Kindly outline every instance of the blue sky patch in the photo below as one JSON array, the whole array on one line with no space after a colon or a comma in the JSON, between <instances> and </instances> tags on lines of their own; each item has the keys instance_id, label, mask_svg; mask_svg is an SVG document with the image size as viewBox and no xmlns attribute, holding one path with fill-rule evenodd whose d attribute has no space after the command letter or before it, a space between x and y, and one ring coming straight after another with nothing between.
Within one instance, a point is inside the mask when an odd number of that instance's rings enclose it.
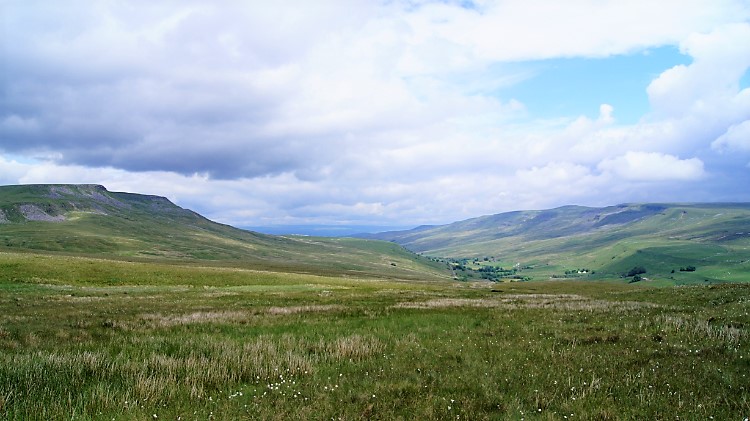
<instances>
[{"instance_id":1,"label":"blue sky patch","mask_svg":"<svg viewBox=\"0 0 750 421\"><path fill-rule=\"evenodd\" d=\"M677 65L691 63L690 57L682 55L676 47L660 47L636 54L614 56L603 58L566 58L523 63L518 66L535 75L514 85L498 91L497 95L505 100L514 98L523 103L533 118L554 118L562 116L573 117L585 115L595 118L599 112L599 106L604 103L612 105L614 109L614 117L619 124L628 124L635 123L650 110L646 90L650 83L664 71Z\"/></svg>"}]
</instances>

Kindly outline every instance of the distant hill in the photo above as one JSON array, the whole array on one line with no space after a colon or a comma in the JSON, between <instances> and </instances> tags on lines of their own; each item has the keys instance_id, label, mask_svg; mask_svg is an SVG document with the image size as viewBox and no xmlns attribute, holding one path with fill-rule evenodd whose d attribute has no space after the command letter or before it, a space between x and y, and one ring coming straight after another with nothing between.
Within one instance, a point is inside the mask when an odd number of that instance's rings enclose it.
<instances>
[{"instance_id":1,"label":"distant hill","mask_svg":"<svg viewBox=\"0 0 750 421\"><path fill-rule=\"evenodd\" d=\"M568 206L547 210L510 212L480 217L445 225L420 227L410 230L359 236L390 241L422 254L446 258L501 262L506 265L534 268L537 274L562 277L583 268L598 272L598 276L619 276L637 266L647 266L648 275L671 281L750 281L750 204L746 203L690 204L626 204L599 208L576 206ZM690 266L702 268L698 271L679 271Z\"/></svg>"},{"instance_id":2,"label":"distant hill","mask_svg":"<svg viewBox=\"0 0 750 421\"><path fill-rule=\"evenodd\" d=\"M447 276L442 266L413 254L396 245L385 242L311 237L285 237L261 234L213 222L194 212L180 207L163 197L109 191L101 185L44 184L37 185L0 186L0 251L25 250L85 255L97 255L133 259L149 259L210 262L219 260L222 265L230 264L268 269L327 274L342 274L417 279L428 279Z\"/></svg>"}]
</instances>

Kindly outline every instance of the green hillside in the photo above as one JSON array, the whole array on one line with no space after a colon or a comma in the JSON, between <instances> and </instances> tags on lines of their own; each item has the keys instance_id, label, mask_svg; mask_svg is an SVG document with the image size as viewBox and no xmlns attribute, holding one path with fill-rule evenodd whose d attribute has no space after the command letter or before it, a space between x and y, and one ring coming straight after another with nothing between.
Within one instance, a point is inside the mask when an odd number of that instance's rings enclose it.
<instances>
[{"instance_id":1,"label":"green hillside","mask_svg":"<svg viewBox=\"0 0 750 421\"><path fill-rule=\"evenodd\" d=\"M115 192L111 192L98 185L23 185L0 187L0 250L24 250L85 255L98 255L116 258L176 261L197 261L203 264L217 264L285 271L375 276L414 279L447 277L444 267L415 255L392 243L346 239L271 236L243 230L213 222L189 210L178 207L164 197Z\"/></svg>"},{"instance_id":2,"label":"green hillside","mask_svg":"<svg viewBox=\"0 0 750 421\"><path fill-rule=\"evenodd\" d=\"M647 269L641 277L655 284L673 284L750 281L750 204L736 204L634 204L597 208L570 206L540 211L521 211L481 217L442 226L421 227L414 230L376 234L368 237L395 242L411 250L425 255L454 259L459 269L466 268L471 276L471 269L480 269L484 266L503 267L505 276L513 275L517 279L539 279L581 277L597 279L622 277L638 266Z\"/></svg>"},{"instance_id":3,"label":"green hillside","mask_svg":"<svg viewBox=\"0 0 750 421\"><path fill-rule=\"evenodd\" d=\"M159 197L109 192L101 186L46 186L0 187L0 420L360 419L479 420L491 419L588 420L731 419L750 413L747 373L750 350L750 283L667 288L648 288L659 283L705 283L704 276L717 280L747 280L746 210L736 207L630 207L598 216L586 207L498 216L503 223L492 239L460 245L445 234L439 240L472 253L499 251L493 256L450 260L420 257L389 241L267 236L217 224ZM500 282L439 282L451 273L459 278L481 275L501 276ZM636 283L609 274L644 266L643 280ZM675 265L694 270L661 275L658 271ZM486 236L480 220L467 223L477 236ZM596 275L575 265L596 263ZM565 277L586 279L548 281L551 276L564 273ZM521 278L547 280L543 282L508 282Z\"/></svg>"}]
</instances>

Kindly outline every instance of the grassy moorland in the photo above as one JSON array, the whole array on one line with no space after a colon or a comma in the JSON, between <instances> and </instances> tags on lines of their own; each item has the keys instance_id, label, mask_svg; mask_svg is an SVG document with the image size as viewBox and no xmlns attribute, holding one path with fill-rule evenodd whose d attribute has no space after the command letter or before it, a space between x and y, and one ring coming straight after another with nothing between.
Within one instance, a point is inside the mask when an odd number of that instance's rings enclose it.
<instances>
[{"instance_id":1,"label":"grassy moorland","mask_svg":"<svg viewBox=\"0 0 750 421\"><path fill-rule=\"evenodd\" d=\"M171 262L135 262L44 254L5 252L0 253L0 418L9 420L54 419L353 419L740 419L750 414L750 342L750 285L734 284L656 289L613 282L556 282L490 283L424 282L287 273Z\"/></svg>"},{"instance_id":2,"label":"grassy moorland","mask_svg":"<svg viewBox=\"0 0 750 421\"><path fill-rule=\"evenodd\" d=\"M682 234L674 230L669 249L660 239L634 236L610 242L584 236L530 240L525 247L542 260L514 263L513 247L506 256L464 262L469 271L500 265L543 280L565 271L567 280L516 282L454 282L457 264L418 256L392 243L354 239L267 236L217 224L159 197L109 192L101 186L42 185L0 187L0 420L58 419L85 420L169 419L173 420L240 419L659 419L741 419L750 415L750 286L747 281L747 243L743 235L711 239L717 231L700 221ZM635 283L607 274L646 264L648 280ZM604 221L617 222L642 216L637 212L604 216ZM576 270L586 261L598 261L600 273ZM692 271L667 272L668 268L696 264ZM679 282L696 286L653 288ZM551 224L546 215L537 225ZM741 281L733 284L717 284L722 280Z\"/></svg>"},{"instance_id":3,"label":"grassy moorland","mask_svg":"<svg viewBox=\"0 0 750 421\"><path fill-rule=\"evenodd\" d=\"M575 271L576 275L571 277L597 280L619 278L635 267L645 267L644 280L655 285L687 285L750 281L750 203L731 204L639 204L594 208L569 206L543 211L520 211L482 217L440 226L418 228L413 230L372 235L368 237L396 242L413 251L432 256L482 262L489 256L489 265L520 270L519 276L540 280L565 277ZM579 276L577 269L587 269L585 276ZM696 270L680 270L691 266Z\"/></svg>"},{"instance_id":4,"label":"grassy moorland","mask_svg":"<svg viewBox=\"0 0 750 421\"><path fill-rule=\"evenodd\" d=\"M89 256L94 255L112 259L146 262L200 262L197 264L252 268L256 267L283 272L293 272L406 279L448 278L445 267L409 252L396 244L343 238L299 237L272 236L243 230L211 221L189 210L178 207L164 197L109 191L99 185L47 185L0 186L0 251L25 251Z\"/></svg>"}]
</instances>

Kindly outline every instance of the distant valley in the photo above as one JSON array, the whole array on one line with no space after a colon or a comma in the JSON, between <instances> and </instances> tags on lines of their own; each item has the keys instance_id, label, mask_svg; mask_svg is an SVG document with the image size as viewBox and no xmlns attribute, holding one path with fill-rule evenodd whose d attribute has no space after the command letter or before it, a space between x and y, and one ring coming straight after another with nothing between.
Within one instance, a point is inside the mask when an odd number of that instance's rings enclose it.
<instances>
[{"instance_id":1,"label":"distant valley","mask_svg":"<svg viewBox=\"0 0 750 421\"><path fill-rule=\"evenodd\" d=\"M621 278L635 268L647 269L640 277L661 284L680 284L750 280L750 203L707 203L703 204L627 204L598 208L575 206L566 206L548 210L510 212L480 217L445 225L420 227L410 230L361 235L361 237L391 241L417 253L454 260L456 267L476 270L485 267L502 267L506 273L515 269L513 275L519 279L529 278L536 279L580 278L595 279ZM458 277L482 274L460 271ZM688 271L689 266L698 270Z\"/></svg>"},{"instance_id":2,"label":"distant valley","mask_svg":"<svg viewBox=\"0 0 750 421\"><path fill-rule=\"evenodd\" d=\"M628 204L598 208L578 206L566 206L548 210L518 211L480 217L443 225L344 237L263 234L213 222L194 212L177 206L164 197L115 192L98 185L59 185L0 186L0 249L105 256L112 258L169 261L187 261L294 272L407 279L434 279L516 281L569 279L641 282L656 285L702 284L724 282L744 282L750 280L750 203ZM322 227L322 233L336 232L336 227Z\"/></svg>"}]
</instances>

